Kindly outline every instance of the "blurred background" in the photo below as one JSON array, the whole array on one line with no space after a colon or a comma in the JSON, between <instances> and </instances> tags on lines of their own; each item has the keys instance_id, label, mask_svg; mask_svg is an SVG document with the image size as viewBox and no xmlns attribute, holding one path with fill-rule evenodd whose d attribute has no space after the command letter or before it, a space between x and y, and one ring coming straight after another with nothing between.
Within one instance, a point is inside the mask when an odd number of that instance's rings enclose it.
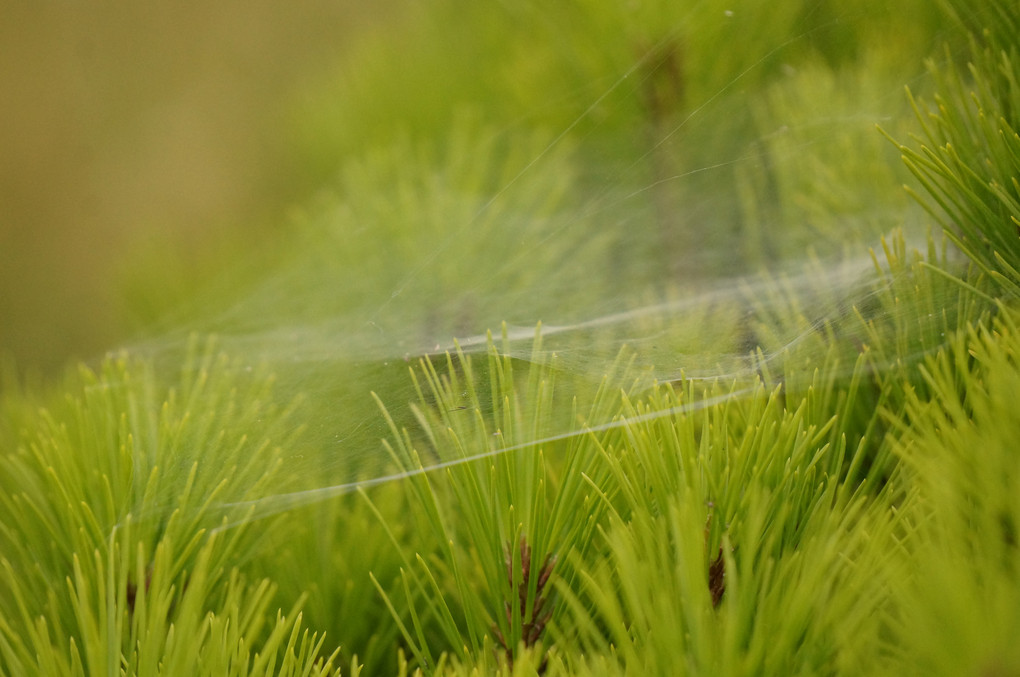
<instances>
[{"instance_id":1,"label":"blurred background","mask_svg":"<svg viewBox=\"0 0 1020 677\"><path fill-rule=\"evenodd\" d=\"M130 4L121 0L62 3L7 2L0 28L0 357L22 372L52 375L74 359L90 360L115 347L194 330L239 334L272 346L284 324L314 330L327 356L404 357L499 325L572 324L659 302L685 289L819 256L860 255L883 234L925 219L910 214L899 151L874 130L877 121L896 138L909 138L914 120L902 85L924 94L923 60L940 40L938 13L925 0L862 1L849 10L836 0L758 0L733 11L728 2L516 2L307 0L292 6L266 0ZM279 352L288 355L312 339L298 331Z\"/></svg>"},{"instance_id":2,"label":"blurred background","mask_svg":"<svg viewBox=\"0 0 1020 677\"><path fill-rule=\"evenodd\" d=\"M301 160L292 114L305 89L336 66L358 38L384 29L399 1L311 0L291 4L257 0L212 3L184 0L171 3L90 2L86 3L6 2L0 26L0 355L15 362L18 371L50 375L74 359L88 359L116 345L167 308L144 309L144 301L128 299L133 280L181 285L212 275L216 249L240 238L252 243L286 221L285 212L322 184L330 167L311 167ZM153 279L141 269L158 260L161 273Z\"/></svg>"}]
</instances>

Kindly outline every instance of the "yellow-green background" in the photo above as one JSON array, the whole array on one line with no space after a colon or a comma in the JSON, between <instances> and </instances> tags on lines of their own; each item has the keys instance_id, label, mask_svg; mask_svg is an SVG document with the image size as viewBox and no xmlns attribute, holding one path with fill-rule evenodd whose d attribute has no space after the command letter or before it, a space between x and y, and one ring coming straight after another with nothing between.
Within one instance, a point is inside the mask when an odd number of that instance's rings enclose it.
<instances>
[{"instance_id":1,"label":"yellow-green background","mask_svg":"<svg viewBox=\"0 0 1020 677\"><path fill-rule=\"evenodd\" d=\"M89 358L128 338L138 322L124 300L125 279L144 278L148 263L159 261L168 280L204 274L214 258L206 254L229 236L278 226L288 206L299 201L320 182L297 158L290 119L304 88L338 63L359 37L384 30L396 11L394 1L314 0L283 4L267 0L216 2L15 2L5 3L0 24L0 355L12 356L21 370L51 372L72 358Z\"/></svg>"}]
</instances>

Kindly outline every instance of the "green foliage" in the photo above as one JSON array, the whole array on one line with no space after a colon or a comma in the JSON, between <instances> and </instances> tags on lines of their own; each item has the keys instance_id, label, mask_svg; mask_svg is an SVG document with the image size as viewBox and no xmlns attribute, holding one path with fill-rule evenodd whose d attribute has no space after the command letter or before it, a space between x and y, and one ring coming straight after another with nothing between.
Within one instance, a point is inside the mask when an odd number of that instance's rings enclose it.
<instances>
[{"instance_id":1,"label":"green foliage","mask_svg":"<svg viewBox=\"0 0 1020 677\"><path fill-rule=\"evenodd\" d=\"M1014 673L1020 670L1020 655L1012 638L1020 624L1020 553L1016 531L1020 520L1020 479L1017 448L1018 421L1011 404L1020 393L1018 315L1009 310L989 326L978 325L956 336L944 352L926 361L925 379L932 391L932 399L910 398L906 417L895 422L901 433L895 451L902 460L896 480L910 487L910 499L903 509L907 529L906 548L897 557L910 556L901 566L912 574L891 592L898 612L890 623L889 652L903 652L903 662L929 674Z\"/></svg>"},{"instance_id":2,"label":"green foliage","mask_svg":"<svg viewBox=\"0 0 1020 677\"><path fill-rule=\"evenodd\" d=\"M937 106L921 119L922 150L902 150L947 238L917 235L921 214L905 204L881 139L862 112L907 77L938 24L927 3L910 3L917 22L890 28L888 7L870 1L851 22L835 3L753 3L737 10L709 1L691 9L667 3L445 3L416 10L398 45L369 39L339 97L326 88L305 122L325 157L346 156L332 193L308 205L270 268L239 272L250 293L232 301L231 283L204 296L195 323L218 340L166 338L82 368L51 393L6 386L0 409L0 674L271 675L380 674L469 675L1010 673L1020 668L1013 637L1020 633L1016 400L1020 397L1016 97L1015 8L990 0L982 15L999 23L973 40L968 75L950 57L931 68ZM909 98L881 122L891 135L910 133ZM525 335L513 322L547 314L562 321ZM393 118L409 99L421 113L395 136ZM719 260L695 262L701 236ZM718 50L748 35L747 50ZM580 96L548 100L564 87ZM500 326L498 339L476 329Z\"/></svg>"},{"instance_id":3,"label":"green foliage","mask_svg":"<svg viewBox=\"0 0 1020 677\"><path fill-rule=\"evenodd\" d=\"M98 374L83 368L68 382L66 399L49 411L10 410L7 429L18 445L5 449L0 470L4 518L0 524L0 619L0 670L5 674L198 674L328 674L333 669L319 659L323 640L300 630L299 597L290 612L271 623L266 611L275 587L269 580L249 585L237 568L261 540L245 527L212 536L207 529L239 516L221 508L266 493L269 483L280 480L278 442L287 442L288 411L277 409L268 394L272 379L246 371L209 349L195 349L175 386L163 389L147 365L124 358L108 360Z\"/></svg>"},{"instance_id":4,"label":"green foliage","mask_svg":"<svg viewBox=\"0 0 1020 677\"><path fill-rule=\"evenodd\" d=\"M997 20L970 37L969 64L966 69L953 64L953 55L947 52L941 65L929 64L938 90L933 104L913 103L924 128L919 150L901 147L905 162L925 188L929 200L921 200L960 249L1007 292L1015 296L1020 292L1020 113L1020 56L1011 27L1020 23L1016 8L1008 3L991 2L988 10Z\"/></svg>"},{"instance_id":5,"label":"green foliage","mask_svg":"<svg viewBox=\"0 0 1020 677\"><path fill-rule=\"evenodd\" d=\"M516 657L518 645L535 646L555 612L549 607L546 586L553 571L568 580L576 575L565 555L584 556L604 507L583 479L582 472L592 473L596 451L580 434L542 440L547 431L562 429L554 420L569 412L574 420L587 408L596 421L603 409L615 410L609 374L588 408L575 398L561 402L556 391L556 364L543 361L539 336L525 376L515 376L516 360L501 355L490 342L487 359L489 392L481 391L469 356L447 357L443 375L431 361L421 362L424 384L417 387L422 405L417 411L426 451L419 452L407 431L392 430L397 446L391 451L407 469L411 491L423 516L424 530L434 538L438 548L428 559L418 555L417 562L407 561L402 569L406 604L424 599L445 645L463 660L498 641L507 657ZM423 626L426 619L412 610L414 632L401 628L420 663L430 669L437 664ZM431 468L446 468L442 477L434 480L425 473L424 454Z\"/></svg>"}]
</instances>

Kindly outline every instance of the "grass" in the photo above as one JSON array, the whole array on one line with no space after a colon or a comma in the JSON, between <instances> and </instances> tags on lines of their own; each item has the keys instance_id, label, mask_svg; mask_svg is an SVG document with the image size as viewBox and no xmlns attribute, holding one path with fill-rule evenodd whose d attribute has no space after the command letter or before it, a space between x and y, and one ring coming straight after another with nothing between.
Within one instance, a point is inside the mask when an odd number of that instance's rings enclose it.
<instances>
[{"instance_id":1,"label":"grass","mask_svg":"<svg viewBox=\"0 0 1020 677\"><path fill-rule=\"evenodd\" d=\"M1020 393L1016 64L1013 6L989 0L978 14L994 23L960 32L964 10L923 8L888 42L890 17L877 5L848 17L827 3L786 3L738 18L762 27L763 45L698 66L736 26L718 2L676 17L654 3L632 17L616 7L505 5L489 14L449 1L403 36L422 50L415 72L445 73L406 132L388 139L394 111L322 90L305 124L350 156L331 194L308 206L274 263L238 272L248 291L238 299L228 284L197 299L189 339L171 333L70 373L62 383L27 387L10 378L0 405L0 674L470 675L1019 673L1020 573L1016 400ZM857 104L880 101L938 30L959 32L919 86L933 91L888 105L885 120L868 119ZM415 92L384 43L371 44L348 91ZM511 77L523 73L581 94L543 103ZM687 266L698 218L721 224L700 245L720 254ZM439 46L458 10L475 31L449 51ZM897 150L915 179L916 210L897 185ZM520 18L543 21L541 32L521 29Z\"/></svg>"}]
</instances>

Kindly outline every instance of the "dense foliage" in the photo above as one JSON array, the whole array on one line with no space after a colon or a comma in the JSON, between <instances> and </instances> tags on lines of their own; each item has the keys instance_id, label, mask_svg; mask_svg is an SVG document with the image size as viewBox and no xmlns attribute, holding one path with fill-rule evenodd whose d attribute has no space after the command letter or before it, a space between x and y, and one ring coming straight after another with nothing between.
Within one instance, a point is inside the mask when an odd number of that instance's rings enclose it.
<instances>
[{"instance_id":1,"label":"dense foliage","mask_svg":"<svg viewBox=\"0 0 1020 677\"><path fill-rule=\"evenodd\" d=\"M180 328L72 372L58 388L5 387L0 412L0 675L619 674L1020 674L1020 416L1020 273L1020 9L999 0L964 6L866 2L851 11L825 1L753 2L732 11L721 3L472 3L449 0L418 8L392 35L373 39L294 116L312 166L336 165L337 182L302 214L270 262L237 267L226 284L195 300Z\"/></svg>"}]
</instances>

